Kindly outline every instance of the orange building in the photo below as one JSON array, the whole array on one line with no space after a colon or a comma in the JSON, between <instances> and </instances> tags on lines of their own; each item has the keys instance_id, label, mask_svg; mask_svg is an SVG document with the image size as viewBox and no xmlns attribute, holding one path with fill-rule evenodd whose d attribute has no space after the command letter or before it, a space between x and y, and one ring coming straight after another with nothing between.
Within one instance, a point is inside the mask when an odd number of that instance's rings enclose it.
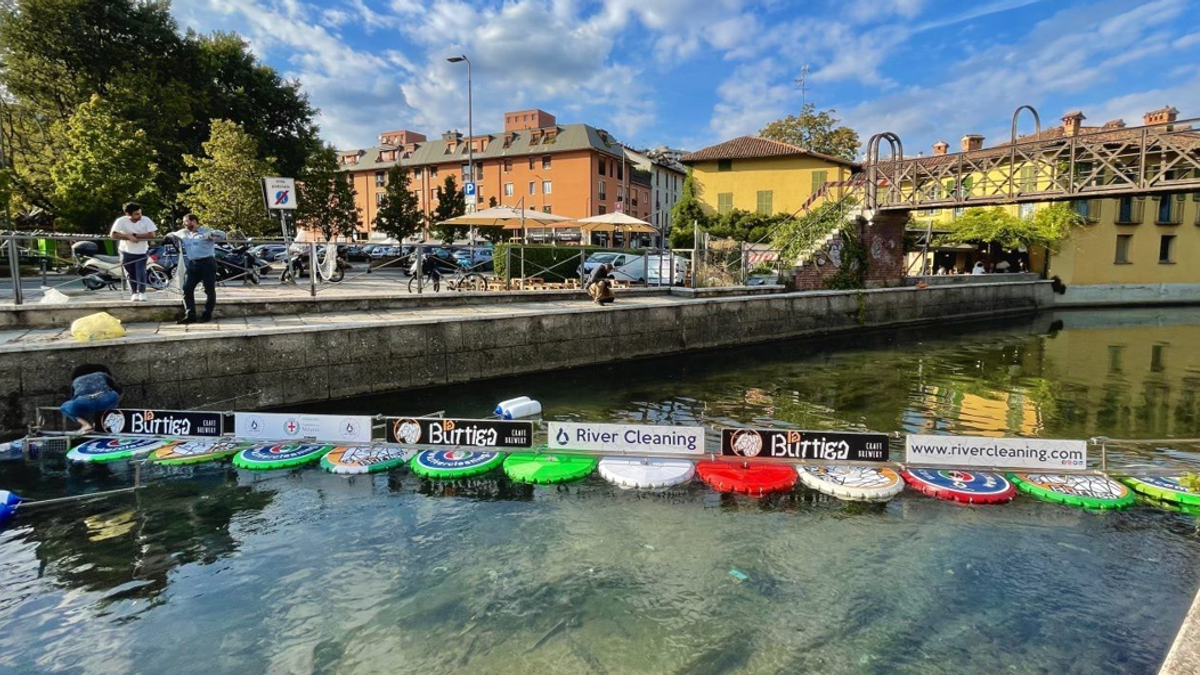
<instances>
[{"instance_id":1,"label":"orange building","mask_svg":"<svg viewBox=\"0 0 1200 675\"><path fill-rule=\"evenodd\" d=\"M468 178L468 146L472 143L477 177L478 208L487 208L494 198L497 205L519 207L578 218L618 211L620 203L627 214L649 221L652 217L651 189L648 178L624 158L623 147L608 132L585 124L558 125L554 116L538 109L505 113L504 133L490 133L467 138L457 131L448 131L438 140L429 140L422 134L406 130L380 133L378 147L340 152L340 169L350 173L362 219L358 238L368 239L386 187L388 169L399 164L409 169L409 185L427 219L437 205L436 191L452 173L460 187Z\"/></svg>"}]
</instances>

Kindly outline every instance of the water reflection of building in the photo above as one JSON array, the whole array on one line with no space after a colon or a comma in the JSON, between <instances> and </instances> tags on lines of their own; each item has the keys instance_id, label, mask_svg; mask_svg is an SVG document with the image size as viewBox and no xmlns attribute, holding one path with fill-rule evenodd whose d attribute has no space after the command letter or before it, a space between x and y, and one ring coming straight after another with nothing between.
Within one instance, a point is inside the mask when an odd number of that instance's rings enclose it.
<instances>
[{"instance_id":1,"label":"water reflection of building","mask_svg":"<svg viewBox=\"0 0 1200 675\"><path fill-rule=\"evenodd\" d=\"M934 412L933 416L925 417L919 424L923 431L941 430L938 422L951 421L953 428L949 430L959 433L998 437L1005 436L1039 436L1042 430L1042 420L1039 406L1024 393L997 390L975 393L966 392L952 386L938 385L926 388L923 410Z\"/></svg>"}]
</instances>

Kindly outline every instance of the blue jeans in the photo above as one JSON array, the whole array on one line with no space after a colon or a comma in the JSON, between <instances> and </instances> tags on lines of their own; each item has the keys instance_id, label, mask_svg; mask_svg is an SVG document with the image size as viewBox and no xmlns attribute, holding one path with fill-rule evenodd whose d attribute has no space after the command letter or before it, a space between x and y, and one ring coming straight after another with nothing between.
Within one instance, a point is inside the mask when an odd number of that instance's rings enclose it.
<instances>
[{"instance_id":1,"label":"blue jeans","mask_svg":"<svg viewBox=\"0 0 1200 675\"><path fill-rule=\"evenodd\" d=\"M101 412L118 407L120 396L114 391L110 390L89 395L75 397L60 406L60 410L69 418L76 421L91 417Z\"/></svg>"},{"instance_id":2,"label":"blue jeans","mask_svg":"<svg viewBox=\"0 0 1200 675\"><path fill-rule=\"evenodd\" d=\"M132 293L143 293L145 290L147 275L147 254L121 253L121 259L130 288Z\"/></svg>"}]
</instances>

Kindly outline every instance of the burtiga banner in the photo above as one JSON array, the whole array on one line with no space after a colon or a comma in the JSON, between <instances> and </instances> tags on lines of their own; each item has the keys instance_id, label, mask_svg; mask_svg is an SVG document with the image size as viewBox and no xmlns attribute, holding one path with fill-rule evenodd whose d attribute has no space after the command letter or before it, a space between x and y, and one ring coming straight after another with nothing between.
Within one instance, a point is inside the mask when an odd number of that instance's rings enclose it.
<instances>
[{"instance_id":1,"label":"burtiga banner","mask_svg":"<svg viewBox=\"0 0 1200 675\"><path fill-rule=\"evenodd\" d=\"M551 450L573 450L633 454L643 453L654 454L701 455L705 453L704 428L698 427L574 423L552 422L548 424L548 445Z\"/></svg>"},{"instance_id":2,"label":"burtiga banner","mask_svg":"<svg viewBox=\"0 0 1200 675\"><path fill-rule=\"evenodd\" d=\"M290 413L240 413L235 413L235 436L246 439L263 440L311 439L316 441L346 443L369 443L372 439L371 417L367 416L294 414Z\"/></svg>"},{"instance_id":3,"label":"burtiga banner","mask_svg":"<svg viewBox=\"0 0 1200 675\"><path fill-rule=\"evenodd\" d=\"M1022 438L1004 438L960 436L909 435L906 440L906 463L916 465L1022 468L1047 470L1056 469L1084 469L1087 463L1087 442L1082 440L1061 440Z\"/></svg>"},{"instance_id":4,"label":"burtiga banner","mask_svg":"<svg viewBox=\"0 0 1200 675\"><path fill-rule=\"evenodd\" d=\"M215 412L133 409L113 409L103 413L100 418L101 428L104 432L115 435L148 435L216 437L223 435L223 413Z\"/></svg>"}]
</instances>

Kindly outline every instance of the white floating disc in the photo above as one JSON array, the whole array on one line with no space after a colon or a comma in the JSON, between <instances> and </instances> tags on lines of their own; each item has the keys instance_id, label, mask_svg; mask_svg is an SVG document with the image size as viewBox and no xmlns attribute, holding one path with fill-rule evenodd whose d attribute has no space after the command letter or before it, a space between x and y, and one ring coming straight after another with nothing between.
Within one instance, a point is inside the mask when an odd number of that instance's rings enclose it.
<instances>
[{"instance_id":1,"label":"white floating disc","mask_svg":"<svg viewBox=\"0 0 1200 675\"><path fill-rule=\"evenodd\" d=\"M797 471L801 482L806 486L817 491L846 500L857 501L886 501L903 490L904 483L896 472L887 468L877 468L854 466L835 466L798 466Z\"/></svg>"},{"instance_id":2,"label":"white floating disc","mask_svg":"<svg viewBox=\"0 0 1200 675\"><path fill-rule=\"evenodd\" d=\"M682 459L644 458L615 456L603 458L599 464L599 473L606 480L624 489L654 489L672 486L687 482L694 476L695 465L690 461Z\"/></svg>"}]
</instances>

